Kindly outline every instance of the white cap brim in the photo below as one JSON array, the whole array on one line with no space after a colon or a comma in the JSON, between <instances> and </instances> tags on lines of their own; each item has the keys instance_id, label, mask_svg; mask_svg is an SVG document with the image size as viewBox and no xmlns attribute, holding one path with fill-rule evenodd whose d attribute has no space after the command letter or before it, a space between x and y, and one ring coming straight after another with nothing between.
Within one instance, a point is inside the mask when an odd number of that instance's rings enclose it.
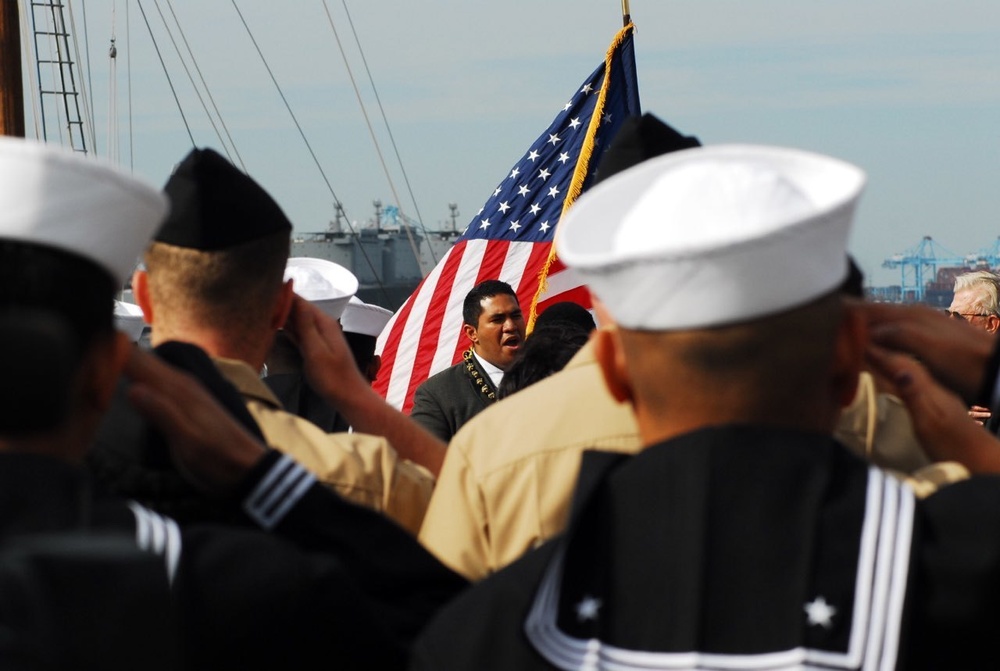
<instances>
[{"instance_id":1,"label":"white cap brim","mask_svg":"<svg viewBox=\"0 0 1000 671\"><path fill-rule=\"evenodd\" d=\"M559 225L556 244L560 259L579 274L619 323L626 328L658 330L693 329L747 321L802 305L836 289L847 274L846 246L856 203L865 183L864 173L852 164L800 150L746 145L724 145L679 151L646 161L606 180L581 196Z\"/></svg>"},{"instance_id":2,"label":"white cap brim","mask_svg":"<svg viewBox=\"0 0 1000 671\"><path fill-rule=\"evenodd\" d=\"M327 260L307 257L293 257L288 260L284 277L285 281L292 280L294 289L297 294L310 302L334 319L339 319L350 298L357 292L359 284L355 275L342 266Z\"/></svg>"},{"instance_id":3,"label":"white cap brim","mask_svg":"<svg viewBox=\"0 0 1000 671\"><path fill-rule=\"evenodd\" d=\"M168 200L158 189L94 158L80 156L59 147L17 138L0 138L0 238L50 246L87 258L108 271L121 285L131 273L141 253L168 211Z\"/></svg>"},{"instance_id":4,"label":"white cap brim","mask_svg":"<svg viewBox=\"0 0 1000 671\"><path fill-rule=\"evenodd\" d=\"M365 303L356 297L352 297L341 315L341 325L344 332L360 334L375 337L379 336L394 313L390 310L374 305Z\"/></svg>"}]
</instances>

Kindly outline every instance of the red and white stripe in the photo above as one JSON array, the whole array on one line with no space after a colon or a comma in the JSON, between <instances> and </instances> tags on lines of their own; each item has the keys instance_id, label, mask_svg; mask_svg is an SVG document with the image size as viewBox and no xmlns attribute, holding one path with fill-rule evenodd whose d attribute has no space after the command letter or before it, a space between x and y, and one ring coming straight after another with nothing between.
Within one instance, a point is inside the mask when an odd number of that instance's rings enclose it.
<instances>
[{"instance_id":1,"label":"red and white stripe","mask_svg":"<svg viewBox=\"0 0 1000 671\"><path fill-rule=\"evenodd\" d=\"M520 304L526 313L538 288L539 276L550 251L551 243L516 242L474 239L458 241L423 281L400 310L395 314L379 337L377 348L382 357L382 367L374 387L390 404L408 414L416 387L430 376L458 362L469 343L462 330L462 309L465 296L478 283L487 279L499 279L509 283L517 292ZM557 261L550 272L547 291L539 305L539 311L552 302L572 299L581 289L580 283ZM590 297L583 288L587 306Z\"/></svg>"}]
</instances>

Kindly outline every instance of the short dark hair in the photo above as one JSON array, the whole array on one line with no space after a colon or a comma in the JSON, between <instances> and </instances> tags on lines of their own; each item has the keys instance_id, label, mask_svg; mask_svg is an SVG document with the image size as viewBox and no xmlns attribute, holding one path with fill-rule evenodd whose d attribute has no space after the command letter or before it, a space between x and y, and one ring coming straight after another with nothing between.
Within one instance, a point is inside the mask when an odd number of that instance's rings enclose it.
<instances>
[{"instance_id":1,"label":"short dark hair","mask_svg":"<svg viewBox=\"0 0 1000 671\"><path fill-rule=\"evenodd\" d=\"M511 295L517 302L517 294L508 283L494 279L479 282L467 295L463 307L463 323L476 327L483 310L481 302L485 299L500 295Z\"/></svg>"},{"instance_id":2,"label":"short dark hair","mask_svg":"<svg viewBox=\"0 0 1000 671\"><path fill-rule=\"evenodd\" d=\"M563 369L569 361L589 339L589 330L568 321L556 320L535 329L525 340L509 369L505 372L499 386L497 396L502 399Z\"/></svg>"}]
</instances>

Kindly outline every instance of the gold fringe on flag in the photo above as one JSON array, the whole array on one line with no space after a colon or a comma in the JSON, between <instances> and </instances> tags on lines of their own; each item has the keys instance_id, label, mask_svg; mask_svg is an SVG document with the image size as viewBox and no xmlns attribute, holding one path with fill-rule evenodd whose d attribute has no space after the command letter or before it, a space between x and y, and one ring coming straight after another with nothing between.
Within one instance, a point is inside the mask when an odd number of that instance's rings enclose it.
<instances>
[{"instance_id":1,"label":"gold fringe on flag","mask_svg":"<svg viewBox=\"0 0 1000 671\"><path fill-rule=\"evenodd\" d=\"M622 42L635 27L633 23L629 23L617 33L606 53L604 76L599 94L587 131L568 191L565 197L560 217L560 222L582 192L583 184L588 174L594 147L594 139L602 118L611 78L612 58ZM553 243L546 261L539 274L539 284L530 306L527 327L528 334L532 331L537 315L537 304L547 288L547 280L550 269L556 258L555 244Z\"/></svg>"}]
</instances>

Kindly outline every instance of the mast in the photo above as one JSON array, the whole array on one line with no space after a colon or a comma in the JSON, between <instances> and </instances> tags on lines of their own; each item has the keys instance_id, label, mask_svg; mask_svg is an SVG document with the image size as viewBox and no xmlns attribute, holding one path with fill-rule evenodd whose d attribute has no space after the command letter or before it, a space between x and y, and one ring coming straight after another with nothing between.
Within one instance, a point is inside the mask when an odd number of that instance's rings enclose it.
<instances>
[{"instance_id":1,"label":"mast","mask_svg":"<svg viewBox=\"0 0 1000 671\"><path fill-rule=\"evenodd\" d=\"M19 0L3 0L0 4L0 135L24 137L25 131L23 83L21 68L21 51L19 15Z\"/></svg>"},{"instance_id":2,"label":"mast","mask_svg":"<svg viewBox=\"0 0 1000 671\"><path fill-rule=\"evenodd\" d=\"M628 26L631 22L629 3L629 0L622 0L623 27Z\"/></svg>"}]
</instances>

